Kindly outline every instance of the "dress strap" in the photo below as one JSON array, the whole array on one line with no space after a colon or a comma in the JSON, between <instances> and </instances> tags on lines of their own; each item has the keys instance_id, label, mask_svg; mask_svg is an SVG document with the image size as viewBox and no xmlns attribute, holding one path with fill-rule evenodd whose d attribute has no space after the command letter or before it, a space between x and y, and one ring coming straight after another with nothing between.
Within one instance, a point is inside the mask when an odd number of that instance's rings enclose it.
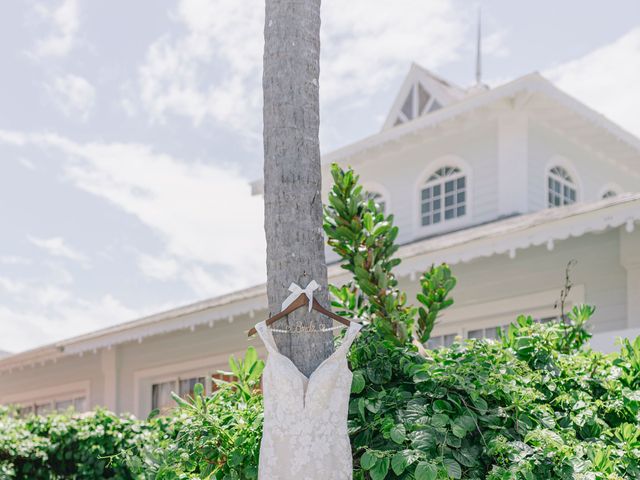
<instances>
[{"instance_id":1,"label":"dress strap","mask_svg":"<svg viewBox=\"0 0 640 480\"><path fill-rule=\"evenodd\" d=\"M342 351L347 351L355 339L357 335L363 326L362 324L354 321L352 321L347 330L344 338L339 348Z\"/></svg>"},{"instance_id":2,"label":"dress strap","mask_svg":"<svg viewBox=\"0 0 640 480\"><path fill-rule=\"evenodd\" d=\"M274 339L272 334L270 330L266 325L266 321L262 321L255 325L256 330L267 349L271 353L273 352L278 354L278 350Z\"/></svg>"}]
</instances>

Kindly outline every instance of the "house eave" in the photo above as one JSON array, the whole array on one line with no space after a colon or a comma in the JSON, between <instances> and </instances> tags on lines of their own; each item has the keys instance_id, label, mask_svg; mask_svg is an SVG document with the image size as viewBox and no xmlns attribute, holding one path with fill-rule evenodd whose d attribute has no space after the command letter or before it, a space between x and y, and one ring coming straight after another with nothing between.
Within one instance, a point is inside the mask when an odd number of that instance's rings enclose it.
<instances>
[{"instance_id":1,"label":"house eave","mask_svg":"<svg viewBox=\"0 0 640 480\"><path fill-rule=\"evenodd\" d=\"M595 202L578 204L519 215L409 243L401 246L396 255L403 260L396 270L398 276L414 276L424 271L426 265L444 262L454 264L504 254L514 257L518 251L545 244L551 250L555 242L586 234L624 226L627 231L632 231L640 220L640 193L629 193ZM139 341L147 337L209 324L213 326L221 320L233 321L234 316L242 315L267 308L266 288L264 284L163 312L87 334L75 337L0 359L0 372L22 368L26 365L42 364L70 355L78 355L128 342ZM349 275L338 263L329 266L329 278L333 280Z\"/></svg>"}]
</instances>

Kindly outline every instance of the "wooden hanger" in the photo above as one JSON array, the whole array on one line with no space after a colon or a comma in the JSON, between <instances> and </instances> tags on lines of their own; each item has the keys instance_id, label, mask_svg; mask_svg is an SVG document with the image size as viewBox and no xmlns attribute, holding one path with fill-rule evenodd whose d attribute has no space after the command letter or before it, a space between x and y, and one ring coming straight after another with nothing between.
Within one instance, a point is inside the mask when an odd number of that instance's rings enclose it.
<instances>
[{"instance_id":1,"label":"wooden hanger","mask_svg":"<svg viewBox=\"0 0 640 480\"><path fill-rule=\"evenodd\" d=\"M270 326L275 322L286 316L297 309L308 305L309 300L306 295L303 293L284 310L276 314L265 321L266 326ZM323 307L315 298L313 298L312 309L346 326L348 326L353 322L332 312ZM250 337L257 333L255 327L253 327L248 331L248 336Z\"/></svg>"}]
</instances>

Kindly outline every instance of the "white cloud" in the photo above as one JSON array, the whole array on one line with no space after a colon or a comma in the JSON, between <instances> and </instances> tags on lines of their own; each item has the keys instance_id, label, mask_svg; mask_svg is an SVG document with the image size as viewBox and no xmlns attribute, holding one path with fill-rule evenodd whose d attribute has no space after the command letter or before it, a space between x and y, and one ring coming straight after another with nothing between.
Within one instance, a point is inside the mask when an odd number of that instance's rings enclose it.
<instances>
[{"instance_id":1,"label":"white cloud","mask_svg":"<svg viewBox=\"0 0 640 480\"><path fill-rule=\"evenodd\" d=\"M86 299L78 298L67 291L51 286L31 285L30 289L21 293L23 306L10 307L0 304L0 323L3 327L0 339L0 349L15 352L21 351L68 337L73 334L80 334L102 328L149 313L134 310L127 307L111 295L104 295L96 299Z\"/></svg>"},{"instance_id":2,"label":"white cloud","mask_svg":"<svg viewBox=\"0 0 640 480\"><path fill-rule=\"evenodd\" d=\"M262 50L261 35L264 9L258 1L238 2L234 0L181 0L171 17L186 29L186 34L177 36L164 35L150 46L144 63L139 70L139 80L141 99L144 106L157 120L162 120L168 112L189 117L196 124L201 123L205 117L210 116L237 129L247 128L246 121L250 120L248 127L255 127L258 123L256 119L248 119L247 111L257 111L260 100L258 89L260 84L259 75ZM213 64L219 64L227 71L222 78L214 79L204 73Z\"/></svg>"},{"instance_id":3,"label":"white cloud","mask_svg":"<svg viewBox=\"0 0 640 480\"><path fill-rule=\"evenodd\" d=\"M62 237L39 238L29 235L28 238L29 242L45 251L50 255L65 258L76 261L83 264L87 264L88 258L83 254L66 244L66 243Z\"/></svg>"},{"instance_id":4,"label":"white cloud","mask_svg":"<svg viewBox=\"0 0 640 480\"><path fill-rule=\"evenodd\" d=\"M11 265L27 265L33 263L30 259L14 255L2 255L0 258L0 264Z\"/></svg>"},{"instance_id":5,"label":"white cloud","mask_svg":"<svg viewBox=\"0 0 640 480\"><path fill-rule=\"evenodd\" d=\"M547 70L544 75L559 87L620 124L635 134L640 136L640 88L640 27L632 30L614 42L604 46L578 59Z\"/></svg>"},{"instance_id":6,"label":"white cloud","mask_svg":"<svg viewBox=\"0 0 640 480\"><path fill-rule=\"evenodd\" d=\"M451 0L403 0L392 2L357 0L346 2L339 0L330 0L322 3L321 55L321 98L323 102L333 102L374 93L394 79L408 71L410 63L414 61L428 68L435 68L457 58L459 49L463 43L466 27L465 20Z\"/></svg>"},{"instance_id":7,"label":"white cloud","mask_svg":"<svg viewBox=\"0 0 640 480\"><path fill-rule=\"evenodd\" d=\"M53 8L49 5L41 3L36 5L36 13L45 21L50 24L50 34L36 43L33 53L38 57L53 56L65 56L70 52L75 43L75 39L79 26L79 12L77 0L62 0L57 6Z\"/></svg>"},{"instance_id":8,"label":"white cloud","mask_svg":"<svg viewBox=\"0 0 640 480\"><path fill-rule=\"evenodd\" d=\"M264 281L265 261L265 244L263 228L263 198L252 196L248 182L239 172L219 167L210 162L187 162L154 151L149 146L131 143L78 143L57 135L49 134L22 134L0 130L0 142L20 144L32 143L51 150L55 148L66 155L64 176L78 188L104 199L136 218L164 240L165 250L160 257L162 261L145 256L139 265L144 274L157 277L176 275L201 295L217 295ZM70 249L61 238L39 239L32 238L32 243L47 249L49 253L70 258L80 258L81 254Z\"/></svg>"},{"instance_id":9,"label":"white cloud","mask_svg":"<svg viewBox=\"0 0 640 480\"><path fill-rule=\"evenodd\" d=\"M10 294L16 294L22 292L25 288L25 284L19 281L6 277L0 276L0 289Z\"/></svg>"},{"instance_id":10,"label":"white cloud","mask_svg":"<svg viewBox=\"0 0 640 480\"><path fill-rule=\"evenodd\" d=\"M138 265L143 274L150 278L161 280L166 280L175 279L179 270L179 263L173 258L160 258L145 254L141 254L138 258Z\"/></svg>"},{"instance_id":11,"label":"white cloud","mask_svg":"<svg viewBox=\"0 0 640 480\"><path fill-rule=\"evenodd\" d=\"M34 163L30 160L26 158L22 157L18 159L18 162L25 168L29 170L34 171L36 170L36 167Z\"/></svg>"},{"instance_id":12,"label":"white cloud","mask_svg":"<svg viewBox=\"0 0 640 480\"><path fill-rule=\"evenodd\" d=\"M78 118L83 121L87 120L91 111L95 104L95 99L96 95L94 86L84 78L73 74L67 74L56 77L53 81L46 85L46 87L55 105L62 111L65 116Z\"/></svg>"},{"instance_id":13,"label":"white cloud","mask_svg":"<svg viewBox=\"0 0 640 480\"><path fill-rule=\"evenodd\" d=\"M261 82L264 10L263 2L256 0L237 1L233 0L181 0L172 17L185 30L184 34L163 35L149 47L145 61L139 69L138 79L142 106L157 120L162 120L170 113L189 117L196 125L209 117L223 125L255 137L261 120ZM329 103L372 94L409 69L410 62L417 61L432 69L456 58L464 38L466 24L451 0L401 0L394 2L363 0L328 0L323 2L322 17L321 102ZM132 112L133 97L122 103ZM501 39L495 39L493 48L497 50ZM216 70L217 76L205 74Z\"/></svg>"}]
</instances>

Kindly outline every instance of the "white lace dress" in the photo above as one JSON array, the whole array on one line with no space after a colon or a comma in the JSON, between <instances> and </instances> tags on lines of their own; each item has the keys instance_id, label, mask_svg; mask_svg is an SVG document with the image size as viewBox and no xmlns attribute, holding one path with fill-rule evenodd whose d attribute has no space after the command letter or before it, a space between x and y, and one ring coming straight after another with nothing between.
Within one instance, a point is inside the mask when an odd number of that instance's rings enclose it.
<instances>
[{"instance_id":1,"label":"white lace dress","mask_svg":"<svg viewBox=\"0 0 640 480\"><path fill-rule=\"evenodd\" d=\"M263 375L262 385L264 396L264 423L259 462L258 480L352 480L352 458L347 428L348 405L353 373L349 370L346 357L349 347L362 326L353 322L348 328L343 342L308 378L302 374L289 358L279 353L270 329L262 322L255 326L269 353Z\"/></svg>"}]
</instances>

